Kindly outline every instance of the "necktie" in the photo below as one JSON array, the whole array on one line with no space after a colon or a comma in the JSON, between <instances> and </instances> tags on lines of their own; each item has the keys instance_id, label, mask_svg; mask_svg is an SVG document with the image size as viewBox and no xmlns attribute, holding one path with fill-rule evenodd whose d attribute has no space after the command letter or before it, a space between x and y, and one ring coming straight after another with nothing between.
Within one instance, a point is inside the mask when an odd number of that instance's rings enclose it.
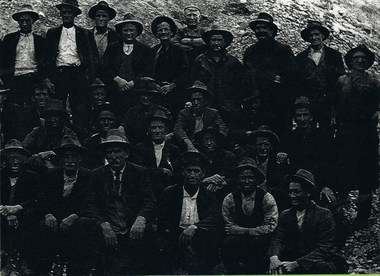
<instances>
[{"instance_id":1,"label":"necktie","mask_svg":"<svg viewBox=\"0 0 380 276\"><path fill-rule=\"evenodd\" d=\"M119 195L120 195L120 189L121 181L120 177L121 173L120 171L115 171L115 178L114 183L116 191L116 194Z\"/></svg>"}]
</instances>

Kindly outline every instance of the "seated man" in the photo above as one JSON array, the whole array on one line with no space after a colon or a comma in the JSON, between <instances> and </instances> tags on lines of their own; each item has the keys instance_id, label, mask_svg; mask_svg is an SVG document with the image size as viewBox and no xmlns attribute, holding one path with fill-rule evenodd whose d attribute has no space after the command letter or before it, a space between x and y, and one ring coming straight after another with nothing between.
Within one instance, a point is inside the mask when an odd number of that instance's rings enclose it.
<instances>
[{"instance_id":1,"label":"seated man","mask_svg":"<svg viewBox=\"0 0 380 276\"><path fill-rule=\"evenodd\" d=\"M159 207L158 218L158 237L157 244L159 245L162 259L159 259L161 265L165 265L170 271L162 271L162 273L171 273L174 266L176 264L185 269L191 274L210 274L218 259L218 253L221 222L220 204L218 204L214 194L207 192L201 183L205 175L205 171L209 164L207 157L200 153L196 152L186 152L181 154L178 161L183 177L183 182L166 188L164 191Z\"/></svg>"},{"instance_id":2,"label":"seated man","mask_svg":"<svg viewBox=\"0 0 380 276\"><path fill-rule=\"evenodd\" d=\"M278 212L276 202L272 195L257 187L266 178L258 168L254 160L245 156L235 168L237 177L238 189L226 196L223 202L222 211L225 223L225 231L227 235L223 243L222 252L223 261L228 274L264 274L266 269L265 258L265 252L269 245L270 235L277 226ZM240 264L238 263L243 263L243 268Z\"/></svg>"},{"instance_id":3,"label":"seated man","mask_svg":"<svg viewBox=\"0 0 380 276\"><path fill-rule=\"evenodd\" d=\"M334 274L339 273L343 274L347 273L348 267L347 263L340 256L336 254L335 239L335 224L331 212L327 209L320 207L311 200L315 187L313 175L308 170L301 169L295 174L287 175L285 179L288 183L289 193L293 207L282 212L280 216L278 226L272 239L268 253L270 259L269 274L276 274L288 273L293 274Z\"/></svg>"}]
</instances>

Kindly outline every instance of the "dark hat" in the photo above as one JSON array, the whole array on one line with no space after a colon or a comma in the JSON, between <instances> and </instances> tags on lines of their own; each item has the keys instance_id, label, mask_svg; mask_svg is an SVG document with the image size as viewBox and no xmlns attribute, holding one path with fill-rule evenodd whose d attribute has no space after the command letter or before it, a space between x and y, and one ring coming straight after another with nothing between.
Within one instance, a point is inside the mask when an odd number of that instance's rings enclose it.
<instances>
[{"instance_id":1,"label":"dark hat","mask_svg":"<svg viewBox=\"0 0 380 276\"><path fill-rule=\"evenodd\" d=\"M373 64L375 60L375 56L374 53L369 50L366 45L362 44L348 51L344 58L346 64L349 69L353 69L352 68L351 64L354 53L358 52L359 51L363 52L366 54L368 61L368 65L366 68L366 69L370 68Z\"/></svg>"},{"instance_id":2,"label":"dark hat","mask_svg":"<svg viewBox=\"0 0 380 276\"><path fill-rule=\"evenodd\" d=\"M122 147L126 149L131 149L131 145L125 135L125 131L123 127L121 125L119 128L115 129L110 129L107 134L106 139L99 144L98 144L97 148L101 150L103 150L109 145L117 145Z\"/></svg>"},{"instance_id":3,"label":"dark hat","mask_svg":"<svg viewBox=\"0 0 380 276\"><path fill-rule=\"evenodd\" d=\"M311 113L311 106L310 102L308 98L304 96L299 96L295 101L293 107L293 112L300 108L307 108Z\"/></svg>"},{"instance_id":4,"label":"dark hat","mask_svg":"<svg viewBox=\"0 0 380 276\"><path fill-rule=\"evenodd\" d=\"M273 36L276 36L278 31L278 29L277 25L273 23L273 18L270 14L265 12L260 12L256 20L250 22L249 25L252 30L254 30L256 26L256 24L261 23L266 23L272 28L273 32Z\"/></svg>"},{"instance_id":5,"label":"dark hat","mask_svg":"<svg viewBox=\"0 0 380 276\"><path fill-rule=\"evenodd\" d=\"M184 8L184 13L187 9L191 9L198 10L200 13L200 11L199 7L193 5L189 5L191 6L188 6Z\"/></svg>"},{"instance_id":6,"label":"dark hat","mask_svg":"<svg viewBox=\"0 0 380 276\"><path fill-rule=\"evenodd\" d=\"M121 33L121 29L124 24L130 23L135 25L138 33L137 36L141 35L143 31L143 25L140 21L136 20L135 20L134 16L130 13L128 13L124 15L123 21L117 22L119 23L115 24L115 28L116 32L120 34Z\"/></svg>"},{"instance_id":7,"label":"dark hat","mask_svg":"<svg viewBox=\"0 0 380 276\"><path fill-rule=\"evenodd\" d=\"M249 141L254 141L259 137L264 137L269 139L274 147L276 147L277 146L279 142L279 138L278 137L275 133L271 131L270 127L265 125L261 125L258 130L253 131L248 137Z\"/></svg>"},{"instance_id":8,"label":"dark hat","mask_svg":"<svg viewBox=\"0 0 380 276\"><path fill-rule=\"evenodd\" d=\"M24 4L19 11L13 14L12 17L15 21L18 21L19 17L23 14L27 13L31 14L33 21L35 21L39 19L39 14L35 11L34 10L32 5L28 4Z\"/></svg>"},{"instance_id":9,"label":"dark hat","mask_svg":"<svg viewBox=\"0 0 380 276\"><path fill-rule=\"evenodd\" d=\"M225 137L219 130L218 126L216 125L214 126L210 126L205 129L204 129L201 131L196 132L194 135L194 139L197 143L201 145L204 137L207 133L212 135L215 137L217 144L221 145L220 144L225 138Z\"/></svg>"},{"instance_id":10,"label":"dark hat","mask_svg":"<svg viewBox=\"0 0 380 276\"><path fill-rule=\"evenodd\" d=\"M81 144L76 136L70 135L66 135L62 138L61 145L62 146L56 147L52 150L58 155L59 155L63 154L66 149L69 149L77 152L82 155L87 152L87 149L81 145Z\"/></svg>"},{"instance_id":11,"label":"dark hat","mask_svg":"<svg viewBox=\"0 0 380 276\"><path fill-rule=\"evenodd\" d=\"M1 158L5 158L9 153L14 152L18 152L25 156L26 157L30 157L31 155L28 150L26 150L23 146L21 142L15 139L10 139L5 145L4 149L1 150Z\"/></svg>"},{"instance_id":12,"label":"dark hat","mask_svg":"<svg viewBox=\"0 0 380 276\"><path fill-rule=\"evenodd\" d=\"M68 116L69 114L67 112L64 108L62 101L54 99L51 99L46 102L43 112L43 116L50 112L56 112L62 115L63 116Z\"/></svg>"},{"instance_id":13,"label":"dark hat","mask_svg":"<svg viewBox=\"0 0 380 276\"><path fill-rule=\"evenodd\" d=\"M158 16L152 21L151 26L151 30L152 32L156 37L157 33L157 26L163 22L167 22L170 26L170 28L173 34L172 33L172 37L174 37L177 31L177 27L173 19L169 17L165 16Z\"/></svg>"},{"instance_id":14,"label":"dark hat","mask_svg":"<svg viewBox=\"0 0 380 276\"><path fill-rule=\"evenodd\" d=\"M163 110L157 110L154 114L154 115L148 118L148 121L151 122L155 120L160 120L164 122L167 126L170 124L171 120L172 119L168 117L168 113L167 115Z\"/></svg>"},{"instance_id":15,"label":"dark hat","mask_svg":"<svg viewBox=\"0 0 380 276\"><path fill-rule=\"evenodd\" d=\"M96 114L96 119L102 111L107 111L112 112L115 116L116 118L116 111L114 106L108 102L105 102L105 103L99 106L98 106Z\"/></svg>"},{"instance_id":16,"label":"dark hat","mask_svg":"<svg viewBox=\"0 0 380 276\"><path fill-rule=\"evenodd\" d=\"M266 177L265 176L258 168L256 163L252 158L246 157L242 157L242 158L239 162L235 168L235 172L240 172L240 171L245 169L249 169L253 170L256 174L258 182L260 184L264 182Z\"/></svg>"},{"instance_id":17,"label":"dark hat","mask_svg":"<svg viewBox=\"0 0 380 276\"><path fill-rule=\"evenodd\" d=\"M321 32L324 36L323 40L327 39L329 35L330 32L326 27L322 26L321 22L313 20L308 20L308 22L307 27L303 30L301 32L301 37L306 41L310 42L309 38L309 34L311 30L317 29L321 31Z\"/></svg>"},{"instance_id":18,"label":"dark hat","mask_svg":"<svg viewBox=\"0 0 380 276\"><path fill-rule=\"evenodd\" d=\"M68 6L74 8L74 10L76 13L76 15L78 15L82 13L83 12L79 9L79 5L77 0L62 0L62 3L55 6L59 9L60 11L63 6Z\"/></svg>"},{"instance_id":19,"label":"dark hat","mask_svg":"<svg viewBox=\"0 0 380 276\"><path fill-rule=\"evenodd\" d=\"M92 84L90 86L91 88L100 87L104 87L105 89L106 85L98 78L96 78Z\"/></svg>"},{"instance_id":20,"label":"dark hat","mask_svg":"<svg viewBox=\"0 0 380 276\"><path fill-rule=\"evenodd\" d=\"M196 164L202 167L203 168L207 168L210 164L210 162L208 158L203 154L197 151L188 151L183 153L178 157L178 161L179 167L183 168L184 167L189 164Z\"/></svg>"},{"instance_id":21,"label":"dark hat","mask_svg":"<svg viewBox=\"0 0 380 276\"><path fill-rule=\"evenodd\" d=\"M219 28L217 27L219 26L212 26L211 29L207 30L204 34L203 32L202 38L205 43L208 44L212 35L222 35L225 41L226 45L225 47L227 48L232 42L233 41L233 37L232 33L226 30Z\"/></svg>"},{"instance_id":22,"label":"dark hat","mask_svg":"<svg viewBox=\"0 0 380 276\"><path fill-rule=\"evenodd\" d=\"M205 84L197 80L197 81L194 82L193 86L187 88L188 97L190 98L191 94L197 92L201 92L204 96L206 98L212 98L213 96L214 95L210 92Z\"/></svg>"},{"instance_id":23,"label":"dark hat","mask_svg":"<svg viewBox=\"0 0 380 276\"><path fill-rule=\"evenodd\" d=\"M287 175L284 179L286 183L292 182L296 182L301 181L307 184L311 185L311 187L316 188L313 174L310 172L304 169L299 169L296 173L296 174Z\"/></svg>"},{"instance_id":24,"label":"dark hat","mask_svg":"<svg viewBox=\"0 0 380 276\"><path fill-rule=\"evenodd\" d=\"M99 10L103 10L107 12L109 16L109 20L111 20L115 18L116 16L116 10L110 7L106 1L101 1L96 5L92 6L89 11L88 15L91 19L95 19L96 12Z\"/></svg>"},{"instance_id":25,"label":"dark hat","mask_svg":"<svg viewBox=\"0 0 380 276\"><path fill-rule=\"evenodd\" d=\"M149 77L145 77L138 79L136 82L135 88L135 92L146 93L152 93L159 94L158 90L160 88L158 84L156 84L155 80Z\"/></svg>"}]
</instances>

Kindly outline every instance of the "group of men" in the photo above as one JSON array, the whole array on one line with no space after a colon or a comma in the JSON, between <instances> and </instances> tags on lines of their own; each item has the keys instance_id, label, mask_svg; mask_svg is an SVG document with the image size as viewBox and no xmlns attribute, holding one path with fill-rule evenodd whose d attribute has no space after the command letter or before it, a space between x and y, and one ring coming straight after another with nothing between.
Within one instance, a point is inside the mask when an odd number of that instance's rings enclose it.
<instances>
[{"instance_id":1,"label":"group of men","mask_svg":"<svg viewBox=\"0 0 380 276\"><path fill-rule=\"evenodd\" d=\"M82 13L77 0L63 0L58 6L63 25L47 30L46 39L33 33L32 26L40 15L28 4L11 16L19 23L20 30L5 36L1 44L0 104L1 132L1 230L2 271L6 276L16 269L20 274L80 275L169 274L182 269L191 274L213 274L216 265L222 261L227 274L346 273L347 265L339 254L351 227L357 229L367 224L371 209L371 192L379 186L377 120L380 91L380 82L365 72L375 61L374 55L364 44L352 49L343 57L350 72L346 74L341 54L323 43L329 36L329 30L318 21L310 20L300 36L311 45L295 57L290 47L277 41L278 28L270 14L263 12L249 24L258 41L244 51L243 63L226 51L233 41L233 33L216 26L206 31L198 25L201 15L199 7L191 6L184 8L186 27L179 30L171 17L159 16L151 22L151 31L160 43L151 48L136 39L144 32L142 23L129 13L111 29L107 23L116 17L116 11L103 0L90 8L88 15L96 24L90 31L74 24L76 16ZM350 205L341 207L338 201L346 202L348 196ZM353 214L346 210L358 212L354 222Z\"/></svg>"}]
</instances>

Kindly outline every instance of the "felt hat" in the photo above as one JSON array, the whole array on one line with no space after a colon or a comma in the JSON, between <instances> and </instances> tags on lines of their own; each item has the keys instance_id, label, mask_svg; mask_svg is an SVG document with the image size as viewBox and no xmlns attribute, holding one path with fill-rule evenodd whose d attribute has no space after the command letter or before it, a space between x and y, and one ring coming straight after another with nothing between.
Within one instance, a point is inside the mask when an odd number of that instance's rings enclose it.
<instances>
[{"instance_id":1,"label":"felt hat","mask_svg":"<svg viewBox=\"0 0 380 276\"><path fill-rule=\"evenodd\" d=\"M115 29L118 34L122 33L121 32L121 29L123 25L129 23L135 25L137 30L137 36L141 35L143 31L143 25L140 21L136 20L135 20L134 16L130 13L126 13L128 14L125 14L123 20L115 24Z\"/></svg>"},{"instance_id":2,"label":"felt hat","mask_svg":"<svg viewBox=\"0 0 380 276\"><path fill-rule=\"evenodd\" d=\"M151 26L151 30L154 35L157 36L157 26L163 22L167 22L170 26L170 28L172 32L172 37L174 37L177 31L177 27L173 19L169 17L165 16L158 16L152 21Z\"/></svg>"},{"instance_id":3,"label":"felt hat","mask_svg":"<svg viewBox=\"0 0 380 276\"><path fill-rule=\"evenodd\" d=\"M109 16L109 20L111 20L115 18L116 16L116 10L110 7L106 1L101 1L96 5L92 6L89 11L88 15L91 19L95 19L96 12L99 10L103 10L107 12Z\"/></svg>"},{"instance_id":4,"label":"felt hat","mask_svg":"<svg viewBox=\"0 0 380 276\"><path fill-rule=\"evenodd\" d=\"M249 25L252 30L255 30L256 25L259 23L266 23L273 31L273 36L276 36L278 31L278 29L277 25L273 23L273 18L270 14L265 12L260 12L256 20L250 22Z\"/></svg>"},{"instance_id":5,"label":"felt hat","mask_svg":"<svg viewBox=\"0 0 380 276\"><path fill-rule=\"evenodd\" d=\"M28 150L26 150L23 146L21 142L15 139L10 139L5 145L4 149L3 149L0 151L2 159L7 157L8 154L12 152L16 152L20 153L26 157L30 157L31 155Z\"/></svg>"},{"instance_id":6,"label":"felt hat","mask_svg":"<svg viewBox=\"0 0 380 276\"><path fill-rule=\"evenodd\" d=\"M295 113L296 109L303 108L308 108L310 112L311 110L311 106L310 102L308 98L304 96L299 96L295 101L293 107L293 113L294 111Z\"/></svg>"},{"instance_id":7,"label":"felt hat","mask_svg":"<svg viewBox=\"0 0 380 276\"><path fill-rule=\"evenodd\" d=\"M255 172L255 175L256 173L258 183L260 184L264 182L266 177L265 176L258 168L256 163L252 158L246 157L242 157L235 168L235 172L237 173L245 169L249 169Z\"/></svg>"},{"instance_id":8,"label":"felt hat","mask_svg":"<svg viewBox=\"0 0 380 276\"><path fill-rule=\"evenodd\" d=\"M284 179L286 183L294 182L298 182L301 181L305 183L310 185L311 187L316 188L313 174L310 172L304 169L300 169L295 173L297 174L292 174L285 176L285 178Z\"/></svg>"},{"instance_id":9,"label":"felt hat","mask_svg":"<svg viewBox=\"0 0 380 276\"><path fill-rule=\"evenodd\" d=\"M203 41L207 44L209 44L210 39L212 35L222 35L224 39L226 44L225 47L227 48L232 42L233 41L233 37L232 33L226 30L222 29L217 26L212 26L211 28L204 33L203 33L202 37Z\"/></svg>"},{"instance_id":10,"label":"felt hat","mask_svg":"<svg viewBox=\"0 0 380 276\"><path fill-rule=\"evenodd\" d=\"M225 137L219 130L218 126L217 125L215 126L210 126L205 129L202 130L195 133L194 135L194 139L197 143L201 145L203 141L205 134L210 134L214 136L218 145L225 139Z\"/></svg>"},{"instance_id":11,"label":"felt hat","mask_svg":"<svg viewBox=\"0 0 380 276\"><path fill-rule=\"evenodd\" d=\"M360 45L348 51L344 58L346 64L349 69L352 69L352 65L351 64L353 56L356 52L360 51L366 54L368 60L368 64L366 68L366 69L370 68L373 64L375 60L375 54L367 48L367 46L363 44Z\"/></svg>"},{"instance_id":12,"label":"felt hat","mask_svg":"<svg viewBox=\"0 0 380 276\"><path fill-rule=\"evenodd\" d=\"M146 93L150 93L159 94L159 88L160 88L158 84L156 84L155 80L149 77L144 77L140 79L139 79L136 81L135 92Z\"/></svg>"},{"instance_id":13,"label":"felt hat","mask_svg":"<svg viewBox=\"0 0 380 276\"><path fill-rule=\"evenodd\" d=\"M59 9L60 11L63 6L67 6L73 8L77 16L78 15L82 13L82 12L80 8L79 7L78 1L76 0L62 0L62 3L55 6Z\"/></svg>"},{"instance_id":14,"label":"felt hat","mask_svg":"<svg viewBox=\"0 0 380 276\"><path fill-rule=\"evenodd\" d=\"M93 83L88 87L93 88L98 87L102 87L106 88L106 85L98 78L96 78Z\"/></svg>"},{"instance_id":15,"label":"felt hat","mask_svg":"<svg viewBox=\"0 0 380 276\"><path fill-rule=\"evenodd\" d=\"M197 81L194 82L193 86L187 88L187 92L189 99L191 94L197 92L201 92L204 96L206 98L212 98L213 96L214 95L210 92L205 84L197 80Z\"/></svg>"},{"instance_id":16,"label":"felt hat","mask_svg":"<svg viewBox=\"0 0 380 276\"><path fill-rule=\"evenodd\" d=\"M322 33L324 37L323 40L327 39L329 35L330 31L325 27L321 24L321 22L313 20L308 20L308 22L307 27L303 30L301 32L301 36L305 41L310 42L309 35L310 31L317 29Z\"/></svg>"},{"instance_id":17,"label":"felt hat","mask_svg":"<svg viewBox=\"0 0 380 276\"><path fill-rule=\"evenodd\" d=\"M265 125L261 125L258 129L254 131L249 135L248 140L252 142L256 140L256 138L260 137L264 137L269 139L274 147L276 147L280 141L278 137L275 133L271 131L270 127Z\"/></svg>"},{"instance_id":18,"label":"felt hat","mask_svg":"<svg viewBox=\"0 0 380 276\"><path fill-rule=\"evenodd\" d=\"M210 162L208 158L203 154L197 151L189 151L182 153L178 158L177 163L178 161L179 167L183 168L186 164L193 163L197 164L203 168L207 168L210 164Z\"/></svg>"},{"instance_id":19,"label":"felt hat","mask_svg":"<svg viewBox=\"0 0 380 276\"><path fill-rule=\"evenodd\" d=\"M171 118L162 110L157 110L152 116L148 118L148 121L151 122L155 120L160 120L164 122L167 126L171 123ZM170 113L169 115L171 115Z\"/></svg>"},{"instance_id":20,"label":"felt hat","mask_svg":"<svg viewBox=\"0 0 380 276\"><path fill-rule=\"evenodd\" d=\"M76 136L70 135L66 135L62 138L61 145L58 147L56 147L52 150L58 155L59 155L63 154L66 149L69 149L77 152L82 155L87 152L87 149L81 145L81 144Z\"/></svg>"},{"instance_id":21,"label":"felt hat","mask_svg":"<svg viewBox=\"0 0 380 276\"><path fill-rule=\"evenodd\" d=\"M56 99L53 99L46 101L45 106L43 112L43 116L47 116L45 115L52 112L60 113L59 114L66 117L69 116L68 112L64 109L64 105L63 105L62 101Z\"/></svg>"},{"instance_id":22,"label":"felt hat","mask_svg":"<svg viewBox=\"0 0 380 276\"><path fill-rule=\"evenodd\" d=\"M106 139L99 144L98 144L97 148L100 150L104 150L108 145L116 145L120 146L125 149L131 149L131 145L126 136L125 135L125 131L124 129L121 125L119 128L115 129L110 129L107 134Z\"/></svg>"},{"instance_id":23,"label":"felt hat","mask_svg":"<svg viewBox=\"0 0 380 276\"><path fill-rule=\"evenodd\" d=\"M35 21L39 19L39 14L35 11L34 10L32 5L28 4L24 4L20 9L20 10L12 15L12 18L16 21L18 21L19 17L23 14L27 13L31 14L33 21Z\"/></svg>"}]
</instances>

